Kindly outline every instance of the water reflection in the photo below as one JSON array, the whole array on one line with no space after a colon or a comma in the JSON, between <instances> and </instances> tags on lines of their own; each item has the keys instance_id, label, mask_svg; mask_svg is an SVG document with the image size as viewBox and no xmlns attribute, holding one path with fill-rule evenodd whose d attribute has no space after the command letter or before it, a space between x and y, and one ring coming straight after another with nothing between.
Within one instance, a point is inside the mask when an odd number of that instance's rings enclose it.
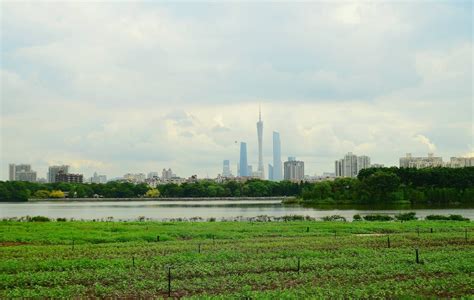
<instances>
[{"instance_id":1,"label":"water reflection","mask_svg":"<svg viewBox=\"0 0 474 300\"><path fill-rule=\"evenodd\" d=\"M257 201L248 200L238 201L220 200L218 201L201 201L197 202L187 201L134 201L124 202L120 201L114 202L48 202L26 203L0 203L0 218L42 215L52 218L99 219L111 217L115 219L136 219L142 216L149 219L161 220L175 218L185 218L189 219L195 217L220 219L225 218L232 218L240 216L248 218L264 215L279 217L287 215L302 215L317 218L337 214L351 220L353 215L374 213L389 214L395 214L401 212L415 211L418 217L425 217L431 214L447 215L452 214L459 214L474 220L474 209L470 207L441 207L395 206L339 205L301 206L297 205L285 206L279 200Z\"/></svg>"}]
</instances>

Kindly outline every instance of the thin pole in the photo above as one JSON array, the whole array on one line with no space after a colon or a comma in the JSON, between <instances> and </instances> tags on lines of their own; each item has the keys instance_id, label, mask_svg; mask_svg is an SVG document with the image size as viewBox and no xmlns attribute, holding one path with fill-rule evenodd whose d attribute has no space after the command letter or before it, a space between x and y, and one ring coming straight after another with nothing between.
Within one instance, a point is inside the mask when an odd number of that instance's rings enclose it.
<instances>
[{"instance_id":1,"label":"thin pole","mask_svg":"<svg viewBox=\"0 0 474 300\"><path fill-rule=\"evenodd\" d=\"M168 297L171 297L171 268L169 265L168 270Z\"/></svg>"},{"instance_id":2,"label":"thin pole","mask_svg":"<svg viewBox=\"0 0 474 300\"><path fill-rule=\"evenodd\" d=\"M390 248L391 247L390 242L390 238L391 237L387 236L387 247Z\"/></svg>"},{"instance_id":3,"label":"thin pole","mask_svg":"<svg viewBox=\"0 0 474 300\"><path fill-rule=\"evenodd\" d=\"M418 248L415 249L416 257L416 263L419 264L419 252Z\"/></svg>"},{"instance_id":4,"label":"thin pole","mask_svg":"<svg viewBox=\"0 0 474 300\"><path fill-rule=\"evenodd\" d=\"M297 269L298 275L300 272L300 259L298 256L298 260Z\"/></svg>"}]
</instances>

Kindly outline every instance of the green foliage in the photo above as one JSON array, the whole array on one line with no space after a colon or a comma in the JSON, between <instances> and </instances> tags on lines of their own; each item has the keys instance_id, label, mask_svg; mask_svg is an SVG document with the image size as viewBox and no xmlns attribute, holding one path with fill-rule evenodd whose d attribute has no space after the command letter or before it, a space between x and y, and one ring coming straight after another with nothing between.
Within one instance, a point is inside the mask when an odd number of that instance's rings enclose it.
<instances>
[{"instance_id":1,"label":"green foliage","mask_svg":"<svg viewBox=\"0 0 474 300\"><path fill-rule=\"evenodd\" d=\"M369 221L390 221L394 218L388 215L374 214L371 214L364 216L364 220Z\"/></svg>"},{"instance_id":2,"label":"green foliage","mask_svg":"<svg viewBox=\"0 0 474 300\"><path fill-rule=\"evenodd\" d=\"M353 220L356 221L362 221L362 218L360 214L357 214L353 216Z\"/></svg>"},{"instance_id":3,"label":"green foliage","mask_svg":"<svg viewBox=\"0 0 474 300\"><path fill-rule=\"evenodd\" d=\"M217 183L210 180L202 180L195 183L173 184L167 184L159 186L159 196L175 198L182 197L246 197L293 196L299 198L303 204L362 204L385 204L402 202L416 204L420 203L429 204L474 203L474 167L458 168L443 168L411 169L394 168L371 168L361 170L357 178L338 178L333 181L326 181L314 183L302 182L297 183L288 181L277 182L255 179L242 182L231 181L223 183ZM156 194L153 189L149 192L150 188L145 184L134 184L126 182L109 182L105 184L94 184L52 183L45 184L24 182L0 182L0 201L26 201L32 195L37 198L44 198L48 192L58 190L69 193L69 197L92 197L97 194L105 198L137 198Z\"/></svg>"},{"instance_id":4,"label":"green foliage","mask_svg":"<svg viewBox=\"0 0 474 300\"><path fill-rule=\"evenodd\" d=\"M254 299L367 299L472 298L474 264L472 260L474 247L471 234L474 224L448 221L378 222L320 222L299 220L283 222L85 222L73 221L59 224L55 222L34 223L7 221L0 222L0 299L79 298L167 298L168 280L167 267L171 265L171 297L197 299L241 299L247 297ZM422 264L415 264L414 247L419 247ZM386 233L394 233L390 236L391 248L386 246ZM465 240L465 229L469 231L469 240ZM160 242L156 241L156 235L160 235Z\"/></svg>"},{"instance_id":5,"label":"green foliage","mask_svg":"<svg viewBox=\"0 0 474 300\"><path fill-rule=\"evenodd\" d=\"M400 221L406 221L417 220L416 213L414 212L410 212L406 213L402 213L395 215L395 219L399 220Z\"/></svg>"},{"instance_id":6,"label":"green foliage","mask_svg":"<svg viewBox=\"0 0 474 300\"><path fill-rule=\"evenodd\" d=\"M469 218L464 218L463 216L459 215L451 215L447 216L441 215L429 215L424 219L429 220L440 220L449 221L447 220L454 221L469 221Z\"/></svg>"},{"instance_id":7,"label":"green foliage","mask_svg":"<svg viewBox=\"0 0 474 300\"><path fill-rule=\"evenodd\" d=\"M49 198L50 196L50 191L46 190L40 190L36 191L33 195L34 198L44 199L45 198Z\"/></svg>"},{"instance_id":8,"label":"green foliage","mask_svg":"<svg viewBox=\"0 0 474 300\"><path fill-rule=\"evenodd\" d=\"M330 216L326 216L322 218L320 218L324 221L342 221L346 222L346 218L342 216L338 215L334 215Z\"/></svg>"},{"instance_id":9,"label":"green foliage","mask_svg":"<svg viewBox=\"0 0 474 300\"><path fill-rule=\"evenodd\" d=\"M150 198L154 198L159 197L159 193L158 189L155 188L151 188L153 189L150 189L145 193L145 197Z\"/></svg>"},{"instance_id":10,"label":"green foliage","mask_svg":"<svg viewBox=\"0 0 474 300\"><path fill-rule=\"evenodd\" d=\"M54 190L50 192L49 197L52 198L63 198L65 197L65 193L63 191L59 190Z\"/></svg>"},{"instance_id":11,"label":"green foliage","mask_svg":"<svg viewBox=\"0 0 474 300\"><path fill-rule=\"evenodd\" d=\"M32 222L47 222L51 221L48 217L42 216L33 216L35 217L31 217L27 219L27 221Z\"/></svg>"}]
</instances>

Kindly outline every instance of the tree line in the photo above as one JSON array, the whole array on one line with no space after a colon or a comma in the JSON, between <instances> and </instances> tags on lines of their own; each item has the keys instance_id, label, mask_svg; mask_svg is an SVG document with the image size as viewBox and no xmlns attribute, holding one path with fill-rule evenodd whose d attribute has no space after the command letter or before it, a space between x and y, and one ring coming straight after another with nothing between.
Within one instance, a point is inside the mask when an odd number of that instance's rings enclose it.
<instances>
[{"instance_id":1,"label":"tree line","mask_svg":"<svg viewBox=\"0 0 474 300\"><path fill-rule=\"evenodd\" d=\"M26 201L30 198L43 198L56 197L60 198L64 196L81 198L98 196L108 198L175 197L258 197L281 196L295 196L305 203L388 203L399 202L422 203L474 203L474 167L458 168L428 168L424 169L402 168L376 168L364 169L359 173L357 178L338 178L332 181L324 181L315 183L282 181L278 182L254 179L244 182L230 181L223 183L217 183L210 180L199 181L195 183L173 184L160 185L156 189L152 189L145 184L136 184L120 182L109 182L105 184L42 183L18 182L0 182L0 201Z\"/></svg>"}]
</instances>

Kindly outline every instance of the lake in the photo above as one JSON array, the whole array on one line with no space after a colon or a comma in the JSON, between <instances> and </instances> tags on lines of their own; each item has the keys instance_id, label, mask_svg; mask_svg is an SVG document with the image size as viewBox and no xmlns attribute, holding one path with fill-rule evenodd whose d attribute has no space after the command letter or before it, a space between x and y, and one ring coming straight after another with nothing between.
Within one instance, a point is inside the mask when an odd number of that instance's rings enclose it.
<instances>
[{"instance_id":1,"label":"lake","mask_svg":"<svg viewBox=\"0 0 474 300\"><path fill-rule=\"evenodd\" d=\"M229 219L237 217L249 218L264 215L278 217L288 215L304 215L319 219L325 216L336 215L344 216L347 220L352 220L353 215L358 214L364 215L372 213L389 214L412 211L416 212L418 217L423 217L433 214L447 215L452 214L458 214L474 220L474 207L465 208L455 207L446 208L406 207L387 207L345 206L305 207L297 205L282 205L280 200L237 200L193 201L176 201L125 201L105 202L95 201L85 202L79 201L7 203L0 203L0 218L31 216L39 215L54 218L69 218L89 220L112 217L116 220L133 220L142 217L158 220L181 218L201 217L205 219L212 218L219 220L223 218Z\"/></svg>"}]
</instances>

